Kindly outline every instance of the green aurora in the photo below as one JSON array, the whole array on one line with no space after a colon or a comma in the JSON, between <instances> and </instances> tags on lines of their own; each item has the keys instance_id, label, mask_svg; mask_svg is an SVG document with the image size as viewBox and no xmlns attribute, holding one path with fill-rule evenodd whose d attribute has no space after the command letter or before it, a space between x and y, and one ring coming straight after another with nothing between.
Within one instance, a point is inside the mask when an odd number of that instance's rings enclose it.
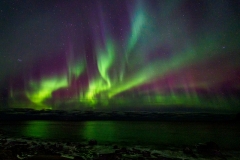
<instances>
[{"instance_id":1,"label":"green aurora","mask_svg":"<svg viewBox=\"0 0 240 160\"><path fill-rule=\"evenodd\" d=\"M88 23L85 19L73 20L74 24L85 23L87 31L69 26L65 45L61 51L57 48L52 48L56 53L51 60L43 53L41 57L33 58L34 64L28 60L31 67L22 67L23 73L19 71L23 78L22 86L14 85L18 78L13 76L9 82L8 102L10 107L28 107L36 109L98 109L141 108L170 108L174 106L183 106L187 109L217 110L232 111L239 110L240 101L238 97L240 88L240 58L239 54L240 48L239 19L237 14L228 1L224 1L221 5L216 2L207 1L203 6L197 7L197 12L186 8L190 2L180 1L155 1L153 5L150 1L136 1L127 3L124 14L119 16L117 8L111 12L112 17L108 16L109 8L100 4L94 5L91 10L96 10L97 15L93 16L92 11L88 10L89 14L83 11L78 12L87 17ZM25 23L24 28L30 28L30 23ZM49 22L55 17L50 15ZM68 16L73 16L72 11ZM39 59L45 61L40 63Z\"/></svg>"}]
</instances>

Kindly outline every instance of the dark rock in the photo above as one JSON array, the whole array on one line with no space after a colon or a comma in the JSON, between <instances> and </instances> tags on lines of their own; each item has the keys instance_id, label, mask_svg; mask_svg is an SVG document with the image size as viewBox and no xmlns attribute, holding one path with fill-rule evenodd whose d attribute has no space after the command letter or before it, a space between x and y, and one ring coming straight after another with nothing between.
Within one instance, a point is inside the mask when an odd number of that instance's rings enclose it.
<instances>
[{"instance_id":1,"label":"dark rock","mask_svg":"<svg viewBox=\"0 0 240 160\"><path fill-rule=\"evenodd\" d=\"M99 156L99 160L117 160L121 158L119 157L118 156L118 155L114 153L109 153L105 154L100 154Z\"/></svg>"},{"instance_id":2,"label":"dark rock","mask_svg":"<svg viewBox=\"0 0 240 160\"><path fill-rule=\"evenodd\" d=\"M72 144L69 142L66 143L67 147L68 146Z\"/></svg>"},{"instance_id":3,"label":"dark rock","mask_svg":"<svg viewBox=\"0 0 240 160\"><path fill-rule=\"evenodd\" d=\"M126 147L122 147L121 150L123 152L127 152L127 148Z\"/></svg>"},{"instance_id":4,"label":"dark rock","mask_svg":"<svg viewBox=\"0 0 240 160\"><path fill-rule=\"evenodd\" d=\"M142 154L144 157L150 157L151 156L151 152L149 151L143 151Z\"/></svg>"},{"instance_id":5,"label":"dark rock","mask_svg":"<svg viewBox=\"0 0 240 160\"><path fill-rule=\"evenodd\" d=\"M33 146L37 145L37 143L35 142L31 142L32 147Z\"/></svg>"},{"instance_id":6,"label":"dark rock","mask_svg":"<svg viewBox=\"0 0 240 160\"><path fill-rule=\"evenodd\" d=\"M75 155L74 160L86 160L82 157L80 156L76 156Z\"/></svg>"},{"instance_id":7,"label":"dark rock","mask_svg":"<svg viewBox=\"0 0 240 160\"><path fill-rule=\"evenodd\" d=\"M122 154L121 149L118 149L116 150L115 151L116 154L121 154L121 152Z\"/></svg>"},{"instance_id":8,"label":"dark rock","mask_svg":"<svg viewBox=\"0 0 240 160\"><path fill-rule=\"evenodd\" d=\"M157 158L161 158L163 156L161 154L157 153L152 153L153 156Z\"/></svg>"},{"instance_id":9,"label":"dark rock","mask_svg":"<svg viewBox=\"0 0 240 160\"><path fill-rule=\"evenodd\" d=\"M29 146L27 145L20 145L16 144L18 145L11 146L11 148L9 148L12 152L15 157L17 154L24 153L28 153L29 152L29 148L28 150Z\"/></svg>"},{"instance_id":10,"label":"dark rock","mask_svg":"<svg viewBox=\"0 0 240 160\"><path fill-rule=\"evenodd\" d=\"M94 145L97 145L97 141L95 140L91 140L87 143L92 146Z\"/></svg>"},{"instance_id":11,"label":"dark rock","mask_svg":"<svg viewBox=\"0 0 240 160\"><path fill-rule=\"evenodd\" d=\"M183 153L187 155L189 155L193 154L193 152L191 148L187 147L186 146L183 150Z\"/></svg>"},{"instance_id":12,"label":"dark rock","mask_svg":"<svg viewBox=\"0 0 240 160\"><path fill-rule=\"evenodd\" d=\"M128 154L129 152L126 147L123 147L120 149L115 150L115 153L118 154Z\"/></svg>"},{"instance_id":13,"label":"dark rock","mask_svg":"<svg viewBox=\"0 0 240 160\"><path fill-rule=\"evenodd\" d=\"M237 113L235 119L237 122L240 122L240 113Z\"/></svg>"},{"instance_id":14,"label":"dark rock","mask_svg":"<svg viewBox=\"0 0 240 160\"><path fill-rule=\"evenodd\" d=\"M192 149L193 148L187 147L186 147L183 149L183 153L187 155L191 156L195 158L197 158L196 153L195 155Z\"/></svg>"},{"instance_id":15,"label":"dark rock","mask_svg":"<svg viewBox=\"0 0 240 160\"><path fill-rule=\"evenodd\" d=\"M141 154L143 152L141 150L133 148L132 151L137 154Z\"/></svg>"},{"instance_id":16,"label":"dark rock","mask_svg":"<svg viewBox=\"0 0 240 160\"><path fill-rule=\"evenodd\" d=\"M0 139L0 143L4 144L8 142L7 141L5 138L1 138L3 139Z\"/></svg>"},{"instance_id":17,"label":"dark rock","mask_svg":"<svg viewBox=\"0 0 240 160\"><path fill-rule=\"evenodd\" d=\"M56 155L53 153L54 152L46 148L46 146L42 145L37 148L37 153L40 155Z\"/></svg>"},{"instance_id":18,"label":"dark rock","mask_svg":"<svg viewBox=\"0 0 240 160\"><path fill-rule=\"evenodd\" d=\"M17 160L16 156L13 155L12 151L8 150L1 150L0 153L0 159L3 160Z\"/></svg>"},{"instance_id":19,"label":"dark rock","mask_svg":"<svg viewBox=\"0 0 240 160\"><path fill-rule=\"evenodd\" d=\"M200 154L212 156L220 156L221 154L219 148L219 146L214 142L205 142L207 143L197 145L197 152Z\"/></svg>"},{"instance_id":20,"label":"dark rock","mask_svg":"<svg viewBox=\"0 0 240 160\"><path fill-rule=\"evenodd\" d=\"M116 144L115 146L114 144L113 149L119 149L119 148Z\"/></svg>"},{"instance_id":21,"label":"dark rock","mask_svg":"<svg viewBox=\"0 0 240 160\"><path fill-rule=\"evenodd\" d=\"M56 144L58 143L51 145L50 144L49 149L52 151L62 151L63 150L63 146L60 144Z\"/></svg>"},{"instance_id":22,"label":"dark rock","mask_svg":"<svg viewBox=\"0 0 240 160\"><path fill-rule=\"evenodd\" d=\"M78 144L77 143L76 148L82 148L86 147L86 144Z\"/></svg>"},{"instance_id":23,"label":"dark rock","mask_svg":"<svg viewBox=\"0 0 240 160\"><path fill-rule=\"evenodd\" d=\"M25 159L28 160L69 160L69 158L61 157L62 156L50 155L38 155Z\"/></svg>"}]
</instances>

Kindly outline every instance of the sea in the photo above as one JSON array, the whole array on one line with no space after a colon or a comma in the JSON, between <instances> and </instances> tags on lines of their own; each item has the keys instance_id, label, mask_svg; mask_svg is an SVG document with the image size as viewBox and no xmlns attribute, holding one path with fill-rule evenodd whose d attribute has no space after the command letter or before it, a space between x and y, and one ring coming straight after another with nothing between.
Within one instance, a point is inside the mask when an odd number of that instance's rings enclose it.
<instances>
[{"instance_id":1,"label":"sea","mask_svg":"<svg viewBox=\"0 0 240 160\"><path fill-rule=\"evenodd\" d=\"M32 120L27 121L22 121L0 122L0 130L8 134L8 136L19 138L37 139L47 141L56 141L79 142L95 140L100 144L107 144L126 145L130 146L132 145L153 146L159 149L169 146L179 147L184 146L193 146L200 143L210 142L214 142L219 145L222 150L239 150L240 144L240 128L239 124L232 123L214 122L210 123L206 122L171 122L149 121L77 121L73 122L67 121Z\"/></svg>"}]
</instances>

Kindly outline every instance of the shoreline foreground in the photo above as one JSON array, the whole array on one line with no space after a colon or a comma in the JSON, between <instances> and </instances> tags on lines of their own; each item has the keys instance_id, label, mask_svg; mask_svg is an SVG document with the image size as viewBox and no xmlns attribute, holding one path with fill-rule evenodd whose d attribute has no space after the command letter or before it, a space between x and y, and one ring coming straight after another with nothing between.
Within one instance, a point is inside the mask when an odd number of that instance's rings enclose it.
<instances>
[{"instance_id":1,"label":"shoreline foreground","mask_svg":"<svg viewBox=\"0 0 240 160\"><path fill-rule=\"evenodd\" d=\"M18 138L8 137L4 134L0 134L0 159L7 160L35 160L42 159L51 160L55 159L68 160L74 159L75 160L138 160L170 160L195 159L206 160L210 159L221 160L235 160L239 159L240 155L240 151L232 150L223 151L215 142L208 142L196 144L195 146L187 146L175 147L167 146L161 149L157 149L151 146L126 146L114 144L100 144L95 140L90 140L86 142L75 142L53 141L44 141L31 138Z\"/></svg>"}]
</instances>

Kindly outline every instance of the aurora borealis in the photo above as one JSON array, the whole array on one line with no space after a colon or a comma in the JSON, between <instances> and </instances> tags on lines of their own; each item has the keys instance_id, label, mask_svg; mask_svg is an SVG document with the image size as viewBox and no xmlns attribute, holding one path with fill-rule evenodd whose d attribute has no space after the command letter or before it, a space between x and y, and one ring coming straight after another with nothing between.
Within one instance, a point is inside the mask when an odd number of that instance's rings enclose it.
<instances>
[{"instance_id":1,"label":"aurora borealis","mask_svg":"<svg viewBox=\"0 0 240 160\"><path fill-rule=\"evenodd\" d=\"M173 0L169 1L147 0L135 0L131 1L125 0L93 0L83 1L79 0L65 1L54 0L50 1L15 1L11 0L6 2L0 2L0 65L0 82L1 102L2 106L41 109L72 109L95 108L116 109L127 108L131 109L138 108L169 108L184 107L188 109L236 111L240 111L240 12L240 1L210 1Z\"/></svg>"}]
</instances>

